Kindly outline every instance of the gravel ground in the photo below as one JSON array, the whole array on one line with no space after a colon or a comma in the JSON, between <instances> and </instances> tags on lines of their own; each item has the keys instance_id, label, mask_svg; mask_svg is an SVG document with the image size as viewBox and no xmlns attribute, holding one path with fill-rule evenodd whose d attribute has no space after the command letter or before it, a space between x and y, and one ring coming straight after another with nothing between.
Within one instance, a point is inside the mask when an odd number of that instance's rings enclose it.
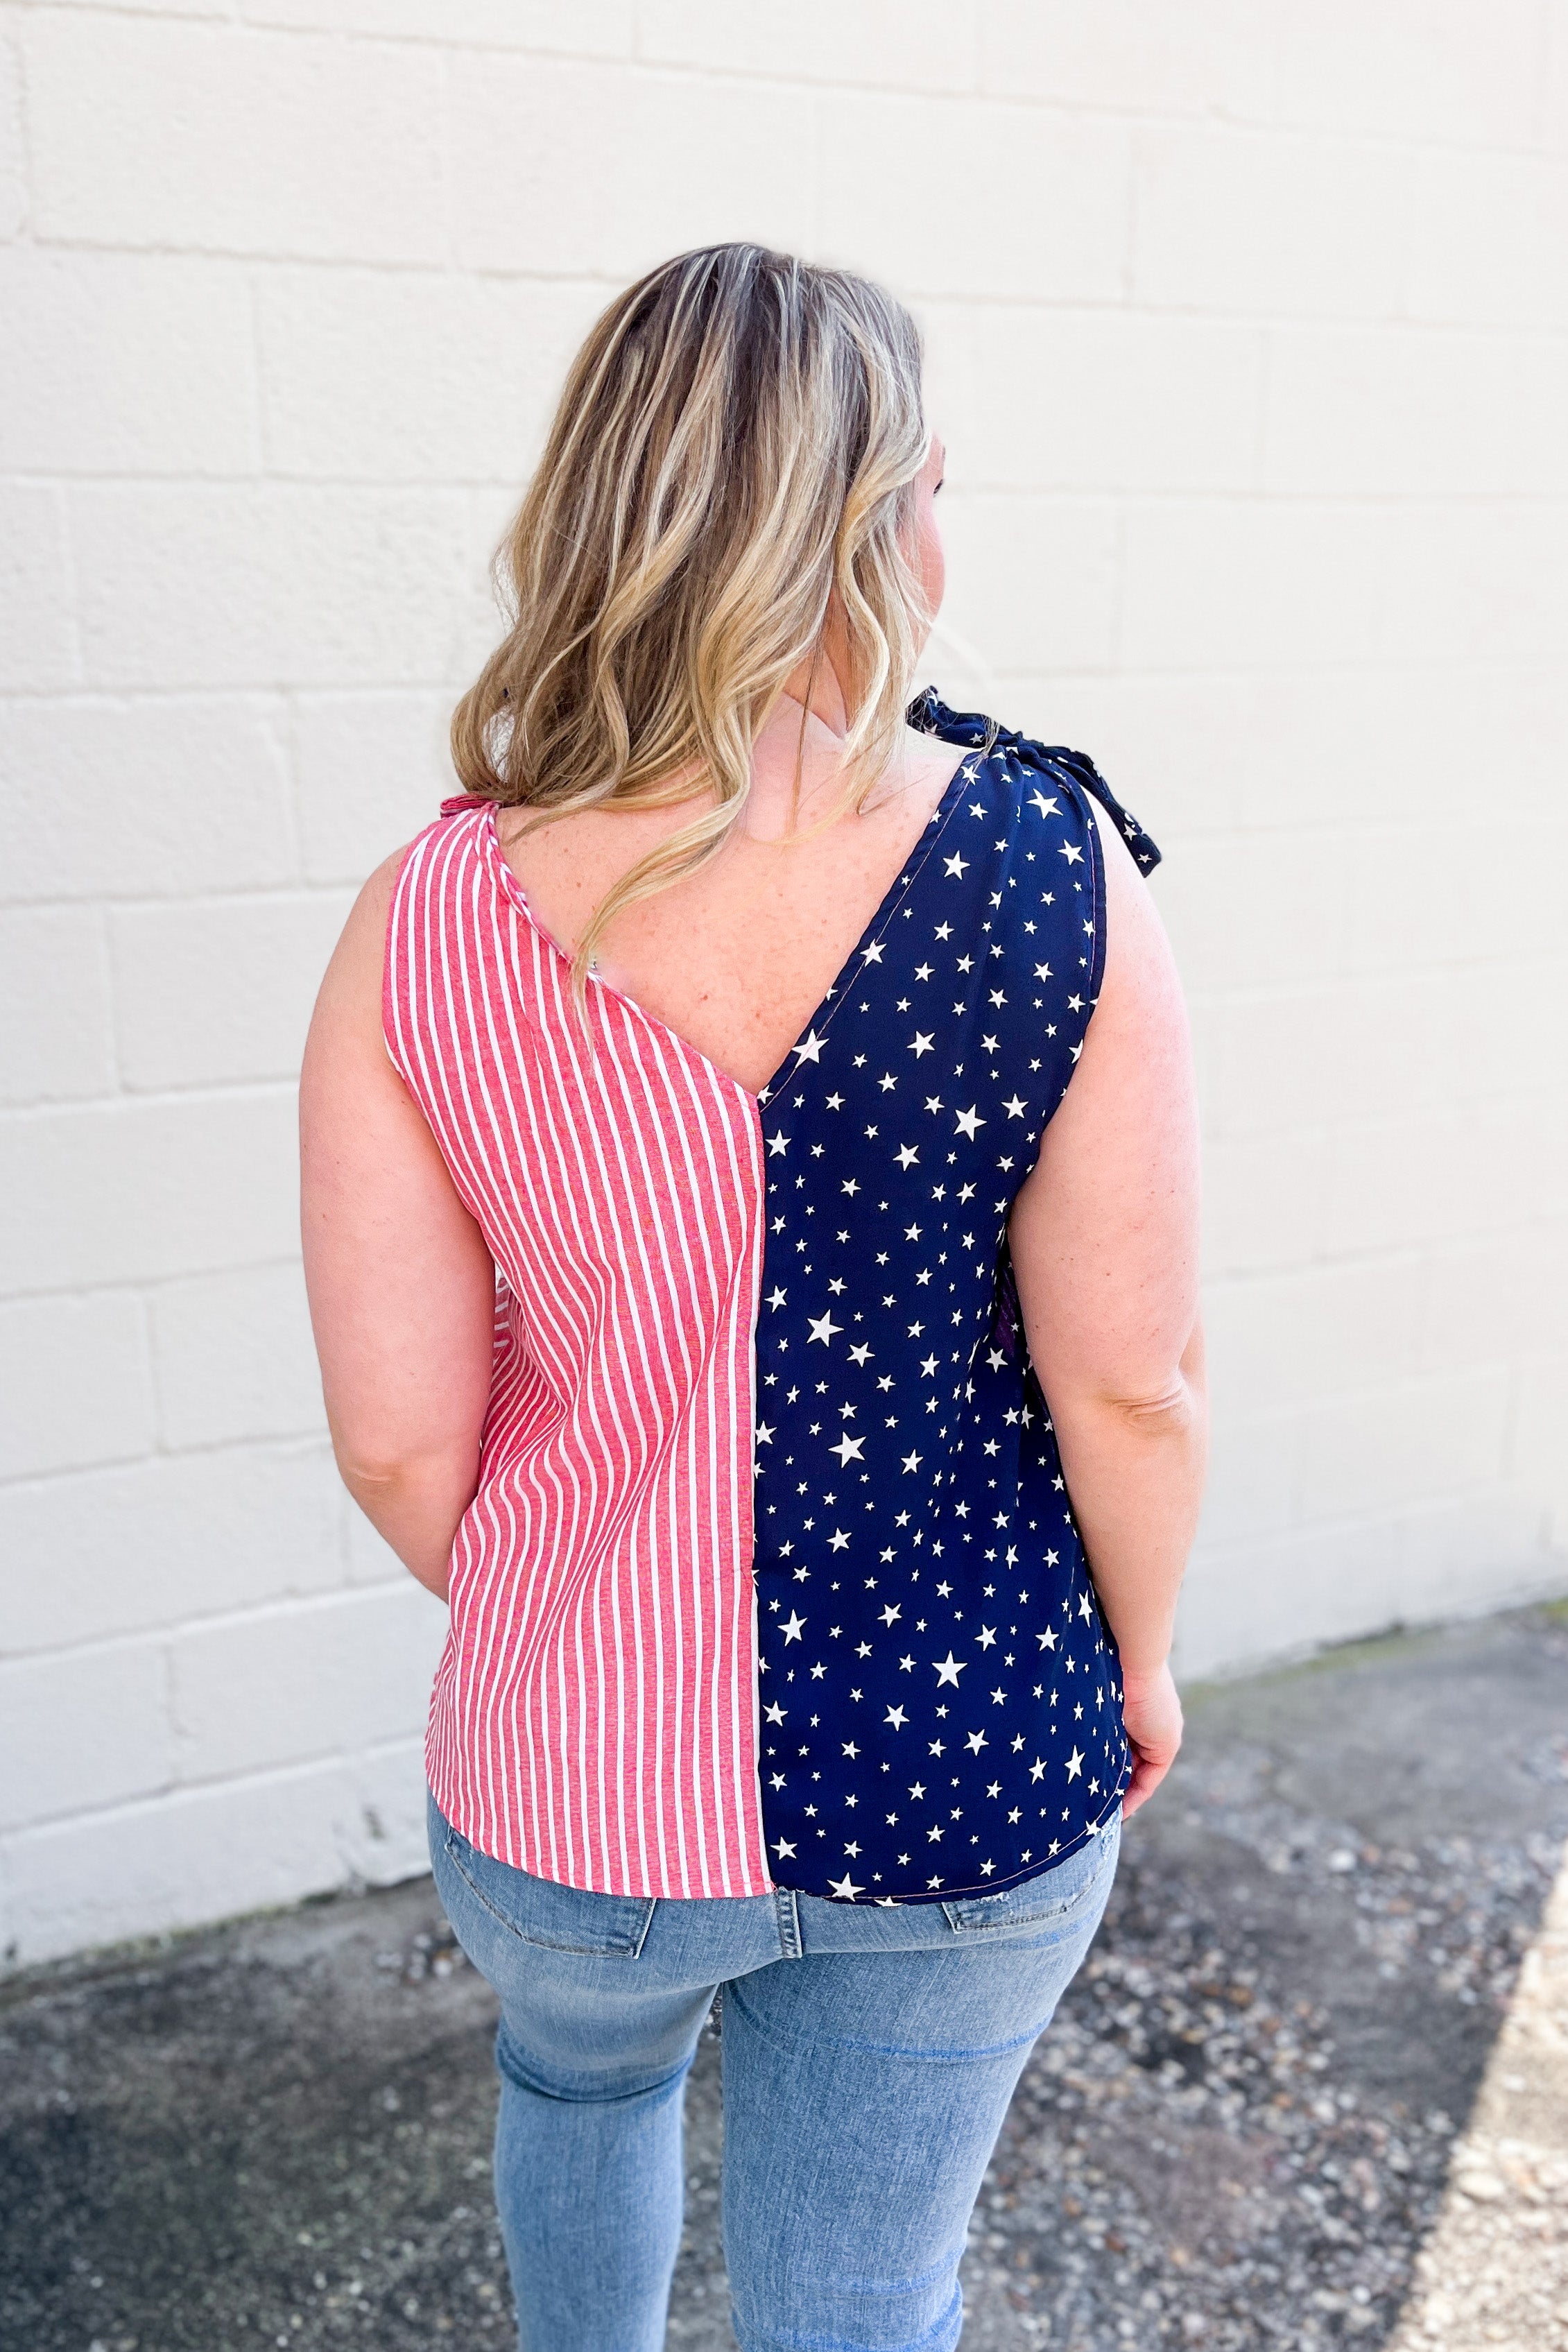
<instances>
[{"instance_id":1,"label":"gravel ground","mask_svg":"<svg viewBox=\"0 0 1568 2352\"><path fill-rule=\"evenodd\" d=\"M1457 2147L1443 2210L1416 2263L1416 2286L1396 2339L1396 2352L1477 2352L1500 2344L1521 2352L1568 2343L1568 1868L1561 1869L1542 1927L1528 1954L1466 2133Z\"/></svg>"},{"instance_id":2,"label":"gravel ground","mask_svg":"<svg viewBox=\"0 0 1568 2352\"><path fill-rule=\"evenodd\" d=\"M1521 2285L1520 2249L1559 2250L1568 2218L1568 2144L1505 2103L1529 2097L1561 2009L1523 2003L1500 2042L1498 2032L1568 1836L1568 1616L1542 1610L1333 1654L1310 1666L1195 1695L1187 1750L1162 1797L1131 1825L1105 1928L1024 2075L977 2211L966 2268L968 2352L1197 2345L1221 2349L1388 2343L1414 2284L1399 2348L1568 2345L1550 2263ZM491 1996L457 1955L425 1882L16 1979L0 2002L0 2343L14 2352L226 2352L359 2342L380 2352L511 2340L507 2286L488 2199ZM672 2305L671 2343L708 2352L731 2345L717 2242L717 2047L705 2038L689 2095L688 2226Z\"/></svg>"}]
</instances>

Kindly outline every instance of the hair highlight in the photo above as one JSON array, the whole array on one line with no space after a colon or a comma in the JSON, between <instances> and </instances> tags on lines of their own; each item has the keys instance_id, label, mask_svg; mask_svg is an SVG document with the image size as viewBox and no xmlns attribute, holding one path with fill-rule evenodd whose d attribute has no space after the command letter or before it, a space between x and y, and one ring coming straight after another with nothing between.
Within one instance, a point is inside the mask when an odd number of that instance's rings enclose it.
<instances>
[{"instance_id":1,"label":"hair highlight","mask_svg":"<svg viewBox=\"0 0 1568 2352\"><path fill-rule=\"evenodd\" d=\"M685 253L650 272L605 308L572 362L540 461L493 564L507 631L454 713L450 749L464 790L503 805L535 810L539 824L591 807L675 805L707 789L712 803L639 860L596 907L572 959L578 1001L593 948L617 910L685 877L716 853L745 812L754 742L799 667L821 662L830 612L848 668L843 808L862 805L894 753L927 611L907 551L914 485L926 458L919 333L905 308L873 282L744 243Z\"/></svg>"}]
</instances>

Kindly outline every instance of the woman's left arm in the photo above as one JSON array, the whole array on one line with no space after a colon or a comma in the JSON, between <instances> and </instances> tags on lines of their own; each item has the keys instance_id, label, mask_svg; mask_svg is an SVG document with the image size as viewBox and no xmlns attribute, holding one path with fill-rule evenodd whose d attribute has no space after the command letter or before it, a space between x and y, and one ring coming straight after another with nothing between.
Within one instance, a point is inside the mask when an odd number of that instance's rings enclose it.
<instances>
[{"instance_id":1,"label":"woman's left arm","mask_svg":"<svg viewBox=\"0 0 1568 2352\"><path fill-rule=\"evenodd\" d=\"M444 1600L453 1538L476 1489L492 1359L496 1270L481 1231L460 1200L427 1122L393 1069L382 1038L382 986L386 919L402 853L372 876L352 910L321 986L308 1040L301 1081L302 1235L310 1308L334 1452L348 1490L419 1581Z\"/></svg>"}]
</instances>

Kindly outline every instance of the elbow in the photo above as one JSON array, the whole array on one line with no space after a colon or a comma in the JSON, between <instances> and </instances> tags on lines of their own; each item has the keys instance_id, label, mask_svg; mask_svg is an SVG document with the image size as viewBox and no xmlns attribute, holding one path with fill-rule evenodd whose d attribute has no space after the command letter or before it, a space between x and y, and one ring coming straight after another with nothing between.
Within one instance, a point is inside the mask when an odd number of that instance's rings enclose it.
<instances>
[{"instance_id":1,"label":"elbow","mask_svg":"<svg viewBox=\"0 0 1568 2352\"><path fill-rule=\"evenodd\" d=\"M1179 1360L1164 1368L1153 1379L1124 1374L1061 1384L1061 1392L1045 1391L1058 1426L1069 1422L1086 1422L1147 1444L1203 1445L1207 1433L1207 1403L1201 1341L1195 1338Z\"/></svg>"},{"instance_id":2,"label":"elbow","mask_svg":"<svg viewBox=\"0 0 1568 2352\"><path fill-rule=\"evenodd\" d=\"M1195 1324L1178 1360L1151 1381L1132 1381L1108 1385L1099 1401L1132 1430L1153 1436L1201 1437L1207 1426L1207 1402L1204 1343L1201 1324Z\"/></svg>"},{"instance_id":3,"label":"elbow","mask_svg":"<svg viewBox=\"0 0 1568 2352\"><path fill-rule=\"evenodd\" d=\"M412 1448L406 1450L357 1440L356 1434L334 1426L331 1433L334 1455L340 1479L361 1507L466 1482L471 1491L477 1465L477 1446L434 1451Z\"/></svg>"},{"instance_id":4,"label":"elbow","mask_svg":"<svg viewBox=\"0 0 1568 2352\"><path fill-rule=\"evenodd\" d=\"M413 1461L347 1447L335 1442L334 1454L339 1473L346 1487L358 1499L365 1496L395 1494L415 1482L416 1467Z\"/></svg>"},{"instance_id":5,"label":"elbow","mask_svg":"<svg viewBox=\"0 0 1568 2352\"><path fill-rule=\"evenodd\" d=\"M1200 1435L1206 1423L1206 1401L1201 1384L1178 1369L1166 1382L1145 1390L1103 1395L1098 1401L1103 1409L1136 1435L1153 1440L1185 1439Z\"/></svg>"},{"instance_id":6,"label":"elbow","mask_svg":"<svg viewBox=\"0 0 1568 2352\"><path fill-rule=\"evenodd\" d=\"M415 1463L364 1449L351 1449L335 1441L334 1454L341 1483L359 1507L376 1523L382 1513L418 1489L421 1483Z\"/></svg>"}]
</instances>

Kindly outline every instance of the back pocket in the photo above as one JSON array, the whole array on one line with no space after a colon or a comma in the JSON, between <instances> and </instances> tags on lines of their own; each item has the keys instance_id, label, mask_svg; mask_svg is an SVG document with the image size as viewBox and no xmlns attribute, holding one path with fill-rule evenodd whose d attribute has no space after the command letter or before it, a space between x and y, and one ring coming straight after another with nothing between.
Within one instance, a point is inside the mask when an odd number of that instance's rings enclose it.
<instances>
[{"instance_id":1,"label":"back pocket","mask_svg":"<svg viewBox=\"0 0 1568 2352\"><path fill-rule=\"evenodd\" d=\"M476 1900L502 1926L520 1940L541 1948L591 1957L636 1958L640 1954L658 1898L615 1895L581 1890L537 1877L483 1853L448 1824L444 1840L446 1857Z\"/></svg>"},{"instance_id":2,"label":"back pocket","mask_svg":"<svg viewBox=\"0 0 1568 2352\"><path fill-rule=\"evenodd\" d=\"M1114 1868L1120 1843L1121 1818L1119 1809L1101 1831L1063 1861L995 1895L945 1902L942 1906L952 1927L961 1933L1008 1932L1027 1926L1047 1926L1067 1919L1101 1892Z\"/></svg>"}]
</instances>

